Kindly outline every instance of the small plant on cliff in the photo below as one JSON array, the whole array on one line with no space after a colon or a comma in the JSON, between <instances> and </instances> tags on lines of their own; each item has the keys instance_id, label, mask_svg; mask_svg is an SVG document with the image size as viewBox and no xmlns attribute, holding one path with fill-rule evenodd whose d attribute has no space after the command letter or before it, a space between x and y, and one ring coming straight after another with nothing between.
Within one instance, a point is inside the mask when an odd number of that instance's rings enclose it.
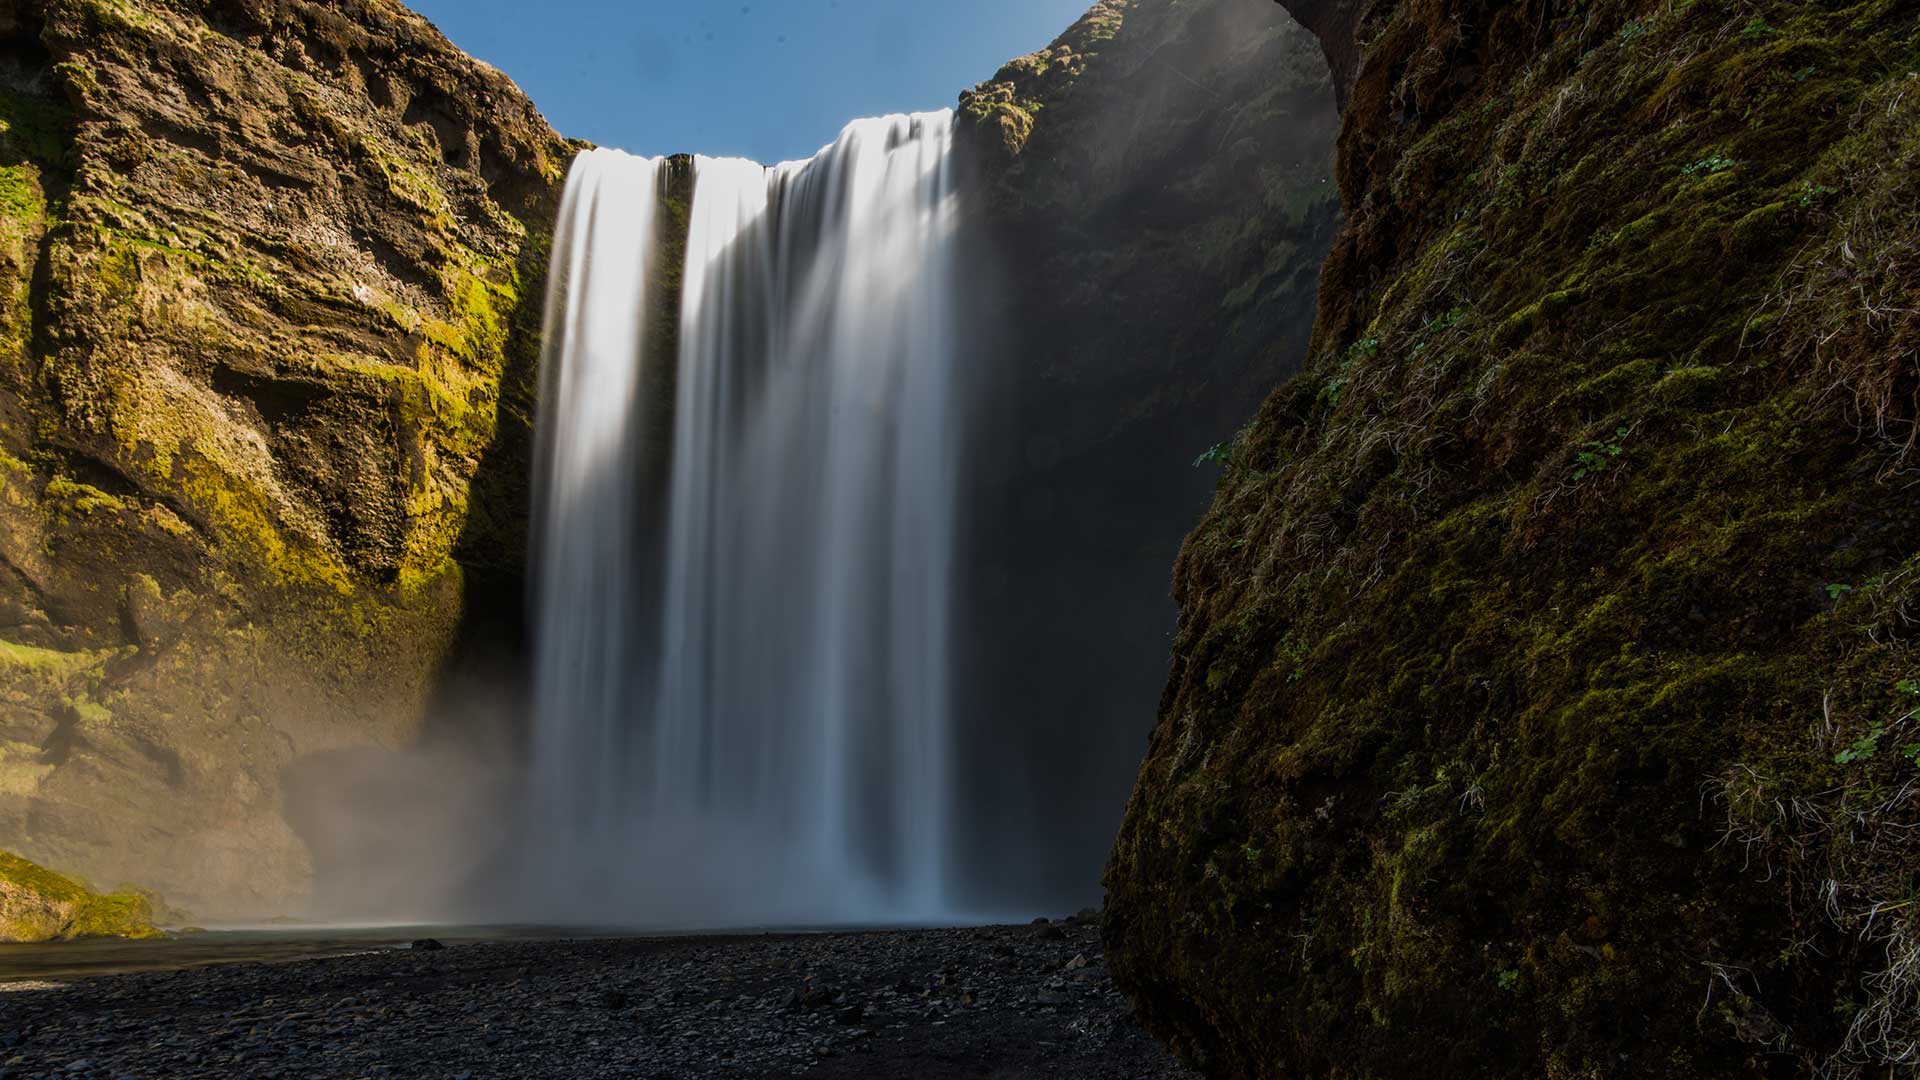
<instances>
[{"instance_id":1,"label":"small plant on cliff","mask_svg":"<svg viewBox=\"0 0 1920 1080\"><path fill-rule=\"evenodd\" d=\"M1588 475L1597 471L1609 461L1623 456L1625 452L1624 442L1631 430L1626 427L1618 427L1613 439L1589 441L1575 456L1576 468L1572 478L1577 482L1582 480Z\"/></svg>"},{"instance_id":2,"label":"small plant on cliff","mask_svg":"<svg viewBox=\"0 0 1920 1080\"><path fill-rule=\"evenodd\" d=\"M1879 748L1879 741L1886 733L1885 726L1877 722L1870 727L1869 731L1849 746L1838 752L1834 758L1835 763L1844 765L1872 759L1877 753Z\"/></svg>"},{"instance_id":3,"label":"small plant on cliff","mask_svg":"<svg viewBox=\"0 0 1920 1080\"><path fill-rule=\"evenodd\" d=\"M1198 468L1210 464L1226 464L1230 462L1232 447L1230 442L1221 442L1212 446L1194 460L1194 467Z\"/></svg>"},{"instance_id":4,"label":"small plant on cliff","mask_svg":"<svg viewBox=\"0 0 1920 1080\"><path fill-rule=\"evenodd\" d=\"M1716 154L1692 163L1682 168L1682 175L1695 178L1710 176L1735 168L1739 163L1732 159Z\"/></svg>"},{"instance_id":5,"label":"small plant on cliff","mask_svg":"<svg viewBox=\"0 0 1920 1080\"><path fill-rule=\"evenodd\" d=\"M1803 184L1802 188L1797 197L1798 205L1803 208L1811 207L1815 202L1837 193L1837 189L1809 181Z\"/></svg>"}]
</instances>

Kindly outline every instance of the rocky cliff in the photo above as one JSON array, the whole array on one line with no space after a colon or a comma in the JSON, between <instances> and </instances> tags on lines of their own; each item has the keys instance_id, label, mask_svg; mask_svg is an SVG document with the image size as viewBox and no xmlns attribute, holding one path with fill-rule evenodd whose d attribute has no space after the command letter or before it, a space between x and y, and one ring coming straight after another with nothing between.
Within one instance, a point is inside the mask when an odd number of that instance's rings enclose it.
<instances>
[{"instance_id":1,"label":"rocky cliff","mask_svg":"<svg viewBox=\"0 0 1920 1080\"><path fill-rule=\"evenodd\" d=\"M283 813L282 784L314 755L342 746L403 741L419 729L443 661L500 572L516 576L524 545L525 463L545 242L570 151L506 77L462 55L422 19L384 0L4 0L0 8L0 621L0 846L102 881L137 880L193 907L266 912L297 902L307 886L308 854Z\"/></svg>"},{"instance_id":2,"label":"rocky cliff","mask_svg":"<svg viewBox=\"0 0 1920 1080\"><path fill-rule=\"evenodd\" d=\"M978 348L967 516L961 715L966 716L969 790L998 792L970 809L971 859L1019 889L984 900L1000 904L1050 902L1071 908L1090 903L1151 719L1173 622L1166 572L1184 534L1204 508L1219 466L1194 460L1228 438L1303 358L1314 312L1315 275L1338 221L1331 152L1339 119L1315 40L1275 6L1260 3L1103 0L1046 49L1014 61L960 99L963 162L988 251L978 281L988 309L975 322L1001 330Z\"/></svg>"},{"instance_id":3,"label":"rocky cliff","mask_svg":"<svg viewBox=\"0 0 1920 1080\"><path fill-rule=\"evenodd\" d=\"M1920 731L1914 612L1920 605L1920 517L1911 492L1920 427L1920 6L1910 3L1286 1L1318 33L1348 93L1338 175L1349 218L1326 266L1311 360L1235 441L1212 509L1186 542L1175 577L1181 620L1158 724L1108 870L1110 959L1149 1023L1220 1076L1346 1076L1638 1077L1891 1075L1920 1056L1920 910L1911 903Z\"/></svg>"}]
</instances>

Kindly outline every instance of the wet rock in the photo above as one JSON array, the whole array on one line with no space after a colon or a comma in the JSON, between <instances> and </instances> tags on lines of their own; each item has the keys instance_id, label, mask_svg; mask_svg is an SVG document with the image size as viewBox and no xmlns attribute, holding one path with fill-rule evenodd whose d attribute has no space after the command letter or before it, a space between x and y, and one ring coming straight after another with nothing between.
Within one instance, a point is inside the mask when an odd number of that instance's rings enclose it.
<instances>
[{"instance_id":1,"label":"wet rock","mask_svg":"<svg viewBox=\"0 0 1920 1080\"><path fill-rule=\"evenodd\" d=\"M436 939L428 938L414 940L409 947L414 951L439 951L445 948L444 944Z\"/></svg>"}]
</instances>

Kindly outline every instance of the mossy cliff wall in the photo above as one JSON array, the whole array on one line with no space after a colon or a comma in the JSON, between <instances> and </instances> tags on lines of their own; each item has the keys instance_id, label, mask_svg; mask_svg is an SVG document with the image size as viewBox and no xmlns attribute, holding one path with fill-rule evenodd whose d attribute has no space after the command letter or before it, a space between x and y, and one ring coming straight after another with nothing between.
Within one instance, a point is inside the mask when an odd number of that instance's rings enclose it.
<instances>
[{"instance_id":1,"label":"mossy cliff wall","mask_svg":"<svg viewBox=\"0 0 1920 1080\"><path fill-rule=\"evenodd\" d=\"M1920 606L1920 172L1920 3L1387 0L1369 5L1290 3L1352 73L1338 170L1348 221L1326 266L1309 369L1271 398L1235 442L1211 511L1188 539L1176 572L1180 624L1158 724L1108 870L1110 958L1147 1022L1220 1076L1663 1077L1907 1074L1920 1036L1920 907L1913 903L1920 680L1913 643Z\"/></svg>"},{"instance_id":2,"label":"mossy cliff wall","mask_svg":"<svg viewBox=\"0 0 1920 1080\"><path fill-rule=\"evenodd\" d=\"M972 290L990 309L969 324L1003 329L974 350L970 434L960 673L969 791L994 791L969 810L970 859L1020 887L999 904L1049 902L1074 908L1095 901L1098 877L1146 735L1173 622L1166 572L1185 532L1207 503L1215 468L1194 459L1230 435L1264 396L1299 365L1311 330L1317 267L1331 242L1338 214L1332 171L1337 112L1315 40L1275 6L1260 3L1103 0L1048 48L1013 61L959 103L971 220L984 226L989 248Z\"/></svg>"},{"instance_id":3,"label":"mossy cliff wall","mask_svg":"<svg viewBox=\"0 0 1920 1080\"><path fill-rule=\"evenodd\" d=\"M384 0L0 0L0 791L0 846L101 881L137 880L199 909L269 911L299 902L311 870L282 812L281 778L304 757L344 746L401 742L418 731L441 664L475 608L513 594L524 547L525 463L547 236L570 151L506 77L460 54L424 20Z\"/></svg>"}]
</instances>

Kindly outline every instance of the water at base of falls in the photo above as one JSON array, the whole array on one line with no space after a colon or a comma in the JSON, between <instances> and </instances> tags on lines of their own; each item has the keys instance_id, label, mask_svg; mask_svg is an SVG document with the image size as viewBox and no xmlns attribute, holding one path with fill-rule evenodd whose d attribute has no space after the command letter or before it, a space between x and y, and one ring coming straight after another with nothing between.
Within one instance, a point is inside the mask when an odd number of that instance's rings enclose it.
<instances>
[{"instance_id":1,"label":"water at base of falls","mask_svg":"<svg viewBox=\"0 0 1920 1080\"><path fill-rule=\"evenodd\" d=\"M534 882L546 915L596 921L708 925L946 918L953 807L948 659L956 494L955 231L950 112L858 121L813 160L767 168L741 160L696 159L676 355L664 355L648 305L663 270L656 262L663 162L598 149L579 158L569 179L553 253L543 374L534 548L535 704L528 824Z\"/></svg>"}]
</instances>

